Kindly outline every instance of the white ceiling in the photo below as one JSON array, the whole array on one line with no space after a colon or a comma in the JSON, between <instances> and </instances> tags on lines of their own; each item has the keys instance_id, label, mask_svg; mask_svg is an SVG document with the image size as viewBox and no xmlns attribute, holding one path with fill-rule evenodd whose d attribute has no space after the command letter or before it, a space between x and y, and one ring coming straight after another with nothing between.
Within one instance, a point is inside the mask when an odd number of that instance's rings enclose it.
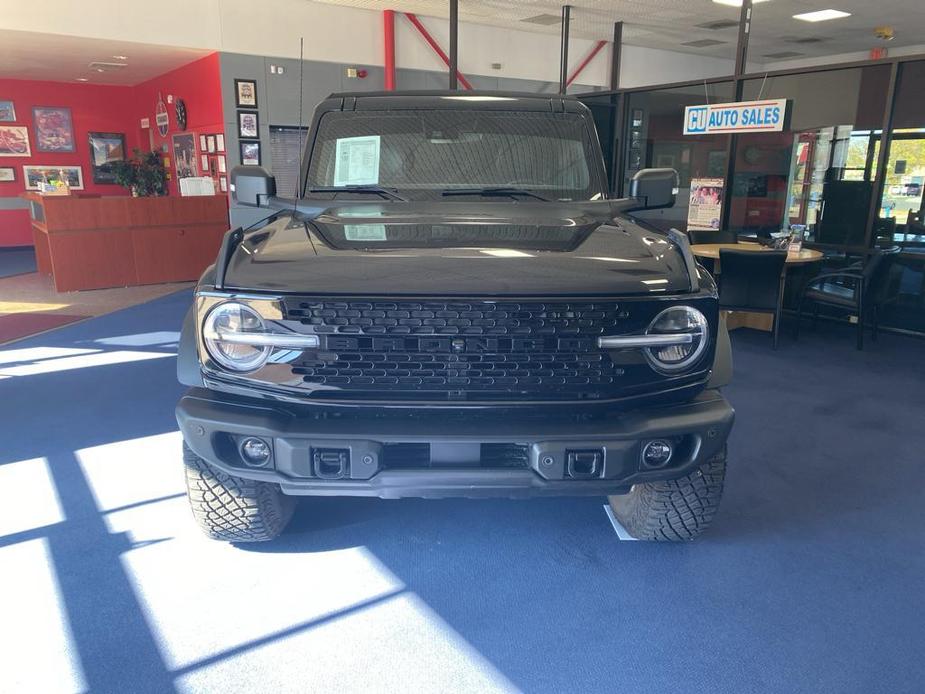
<instances>
[{"instance_id":1,"label":"white ceiling","mask_svg":"<svg viewBox=\"0 0 925 694\"><path fill-rule=\"evenodd\" d=\"M767 54L791 52L810 57L865 51L875 46L898 47L925 43L925 2L921 0L770 0L755 6L751 42L751 60L760 61L781 59ZM624 21L623 39L625 44L673 50L729 59L734 58L740 9L706 0L568 0L571 7L571 35L585 38L611 40L614 21ZM459 14L462 21L547 33L558 34L562 0L459 0ZM327 3L374 10L391 9L444 18L448 16L448 0L313 0ZM851 17L825 22L809 23L793 19L792 15L827 8L838 9L852 13ZM891 24L897 33L894 41L884 42L873 36L874 27ZM737 22L734 26L718 29L703 28L699 25L723 20ZM522 20L542 15L553 15L546 26ZM722 43L697 47L683 45L691 41L722 41ZM815 43L799 43L797 39L823 39Z\"/></svg>"},{"instance_id":2,"label":"white ceiling","mask_svg":"<svg viewBox=\"0 0 925 694\"><path fill-rule=\"evenodd\" d=\"M113 85L134 85L179 67L206 55L212 51L169 47L119 41L114 41L40 33L0 30L0 78L60 81L68 81L86 77L89 83ZM127 64L122 68L100 73L90 68L89 64L97 61ZM113 56L127 56L125 61Z\"/></svg>"}]
</instances>

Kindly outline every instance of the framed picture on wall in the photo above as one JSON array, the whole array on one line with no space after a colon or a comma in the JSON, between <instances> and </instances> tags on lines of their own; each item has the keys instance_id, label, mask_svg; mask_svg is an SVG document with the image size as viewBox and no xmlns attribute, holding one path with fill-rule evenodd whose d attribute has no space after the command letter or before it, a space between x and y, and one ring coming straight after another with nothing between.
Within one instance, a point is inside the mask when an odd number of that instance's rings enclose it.
<instances>
[{"instance_id":1,"label":"framed picture on wall","mask_svg":"<svg viewBox=\"0 0 925 694\"><path fill-rule=\"evenodd\" d=\"M216 141L214 135L209 135L207 138L207 150L209 154L215 153L216 149Z\"/></svg>"},{"instance_id":2,"label":"framed picture on wall","mask_svg":"<svg viewBox=\"0 0 925 694\"><path fill-rule=\"evenodd\" d=\"M238 134L240 139L254 139L259 137L259 126L258 113L255 111L238 111Z\"/></svg>"},{"instance_id":3,"label":"framed picture on wall","mask_svg":"<svg viewBox=\"0 0 925 694\"><path fill-rule=\"evenodd\" d=\"M28 129L24 126L12 126L0 125L0 156L13 157L29 157L31 154Z\"/></svg>"},{"instance_id":4,"label":"framed picture on wall","mask_svg":"<svg viewBox=\"0 0 925 694\"><path fill-rule=\"evenodd\" d=\"M260 142L254 142L240 141L240 149L241 163L244 165L261 165L260 146Z\"/></svg>"},{"instance_id":5,"label":"framed picture on wall","mask_svg":"<svg viewBox=\"0 0 925 694\"><path fill-rule=\"evenodd\" d=\"M124 161L126 157L125 134L119 133L89 132L88 137L90 149L92 178L94 183L103 184L115 184L116 180L112 166L114 162Z\"/></svg>"},{"instance_id":6,"label":"framed picture on wall","mask_svg":"<svg viewBox=\"0 0 925 694\"><path fill-rule=\"evenodd\" d=\"M215 157L219 173L226 173L226 160L224 155L219 155Z\"/></svg>"},{"instance_id":7,"label":"framed picture on wall","mask_svg":"<svg viewBox=\"0 0 925 694\"><path fill-rule=\"evenodd\" d=\"M227 192L227 178L223 176L219 179L220 186L220 190L223 192Z\"/></svg>"},{"instance_id":8,"label":"framed picture on wall","mask_svg":"<svg viewBox=\"0 0 925 694\"><path fill-rule=\"evenodd\" d=\"M53 165L35 166L25 165L23 169L26 190L39 190L39 184L45 181L52 183L59 181L67 180L71 190L84 190L84 185L82 175L82 168L78 166L63 166Z\"/></svg>"},{"instance_id":9,"label":"framed picture on wall","mask_svg":"<svg viewBox=\"0 0 925 694\"><path fill-rule=\"evenodd\" d=\"M207 171L209 168L209 158L207 154L202 154L200 161L200 166L203 171Z\"/></svg>"},{"instance_id":10,"label":"framed picture on wall","mask_svg":"<svg viewBox=\"0 0 925 694\"><path fill-rule=\"evenodd\" d=\"M0 122L15 122L16 120L14 102L10 100L0 100Z\"/></svg>"},{"instance_id":11,"label":"framed picture on wall","mask_svg":"<svg viewBox=\"0 0 925 694\"><path fill-rule=\"evenodd\" d=\"M206 135L199 135L199 149L203 152L207 151L207 140Z\"/></svg>"},{"instance_id":12,"label":"framed picture on wall","mask_svg":"<svg viewBox=\"0 0 925 694\"><path fill-rule=\"evenodd\" d=\"M36 139L36 150L40 152L75 152L75 145L73 127L70 109L65 107L32 107Z\"/></svg>"},{"instance_id":13,"label":"framed picture on wall","mask_svg":"<svg viewBox=\"0 0 925 694\"><path fill-rule=\"evenodd\" d=\"M15 173L15 169L12 167L0 167L0 183L11 182L15 182L16 178Z\"/></svg>"},{"instance_id":14,"label":"framed picture on wall","mask_svg":"<svg viewBox=\"0 0 925 694\"><path fill-rule=\"evenodd\" d=\"M179 179L197 176L197 164L195 160L195 148L196 136L191 133L173 135L173 142L174 160L176 171L177 179Z\"/></svg>"},{"instance_id":15,"label":"framed picture on wall","mask_svg":"<svg viewBox=\"0 0 925 694\"><path fill-rule=\"evenodd\" d=\"M234 79L235 86L236 106L239 108L256 108L258 104L257 102L256 81L252 80Z\"/></svg>"},{"instance_id":16,"label":"framed picture on wall","mask_svg":"<svg viewBox=\"0 0 925 694\"><path fill-rule=\"evenodd\" d=\"M215 136L216 138L216 151L221 152L225 152L225 142L223 134L220 133Z\"/></svg>"}]
</instances>

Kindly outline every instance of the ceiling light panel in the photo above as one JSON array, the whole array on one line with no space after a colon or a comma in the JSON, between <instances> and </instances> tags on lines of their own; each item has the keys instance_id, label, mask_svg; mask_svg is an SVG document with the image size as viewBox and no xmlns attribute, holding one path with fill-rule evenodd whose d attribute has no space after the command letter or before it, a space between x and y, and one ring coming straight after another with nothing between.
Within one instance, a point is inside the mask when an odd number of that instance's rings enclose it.
<instances>
[{"instance_id":1,"label":"ceiling light panel","mask_svg":"<svg viewBox=\"0 0 925 694\"><path fill-rule=\"evenodd\" d=\"M851 13L833 9L826 9L816 11L798 14L793 15L793 18L801 21L814 22L825 21L852 16Z\"/></svg>"}]
</instances>

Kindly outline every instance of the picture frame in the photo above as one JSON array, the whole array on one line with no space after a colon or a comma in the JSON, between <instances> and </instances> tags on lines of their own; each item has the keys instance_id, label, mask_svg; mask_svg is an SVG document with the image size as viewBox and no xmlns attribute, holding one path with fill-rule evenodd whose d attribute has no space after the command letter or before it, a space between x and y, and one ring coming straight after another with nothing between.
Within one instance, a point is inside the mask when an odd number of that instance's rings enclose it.
<instances>
[{"instance_id":1,"label":"picture frame","mask_svg":"<svg viewBox=\"0 0 925 694\"><path fill-rule=\"evenodd\" d=\"M239 141L241 164L244 165L260 165L261 163L260 141Z\"/></svg>"},{"instance_id":2,"label":"picture frame","mask_svg":"<svg viewBox=\"0 0 925 694\"><path fill-rule=\"evenodd\" d=\"M208 170L209 166L209 158L207 154L202 154L200 160L200 165L202 170L204 171Z\"/></svg>"},{"instance_id":3,"label":"picture frame","mask_svg":"<svg viewBox=\"0 0 925 694\"><path fill-rule=\"evenodd\" d=\"M56 107L34 106L32 110L35 133L35 147L38 152L55 153L76 152L72 117L70 108L64 107Z\"/></svg>"},{"instance_id":4,"label":"picture frame","mask_svg":"<svg viewBox=\"0 0 925 694\"><path fill-rule=\"evenodd\" d=\"M26 190L39 190L39 184L44 180L52 181L61 180L62 172L67 179L72 190L84 190L84 185L81 166L70 165L23 165L24 182Z\"/></svg>"},{"instance_id":5,"label":"picture frame","mask_svg":"<svg viewBox=\"0 0 925 694\"><path fill-rule=\"evenodd\" d=\"M221 176L219 180L219 184L221 192L227 192L228 189L227 184L227 179L225 176Z\"/></svg>"},{"instance_id":6,"label":"picture frame","mask_svg":"<svg viewBox=\"0 0 925 694\"><path fill-rule=\"evenodd\" d=\"M226 159L224 155L219 155L215 157L219 173L226 173Z\"/></svg>"},{"instance_id":7,"label":"picture frame","mask_svg":"<svg viewBox=\"0 0 925 694\"><path fill-rule=\"evenodd\" d=\"M216 149L216 141L214 135L207 135L207 151L211 154L215 153Z\"/></svg>"},{"instance_id":8,"label":"picture frame","mask_svg":"<svg viewBox=\"0 0 925 694\"><path fill-rule=\"evenodd\" d=\"M238 111L237 115L238 123L238 133L239 139L259 139L259 114L255 111Z\"/></svg>"},{"instance_id":9,"label":"picture frame","mask_svg":"<svg viewBox=\"0 0 925 694\"><path fill-rule=\"evenodd\" d=\"M125 133L89 132L88 139L90 154L90 164L93 183L99 184L116 184L115 174L113 170L113 163L126 160Z\"/></svg>"},{"instance_id":10,"label":"picture frame","mask_svg":"<svg viewBox=\"0 0 925 694\"><path fill-rule=\"evenodd\" d=\"M256 80L242 79L234 79L236 108L257 108L258 104L257 99L257 95Z\"/></svg>"},{"instance_id":11,"label":"picture frame","mask_svg":"<svg viewBox=\"0 0 925 694\"><path fill-rule=\"evenodd\" d=\"M199 149L203 152L207 151L207 142L206 135L199 135Z\"/></svg>"},{"instance_id":12,"label":"picture frame","mask_svg":"<svg viewBox=\"0 0 925 694\"><path fill-rule=\"evenodd\" d=\"M15 106L13 100L0 100L0 122L16 122Z\"/></svg>"},{"instance_id":13,"label":"picture frame","mask_svg":"<svg viewBox=\"0 0 925 694\"><path fill-rule=\"evenodd\" d=\"M216 152L225 152L225 141L223 132L216 135Z\"/></svg>"},{"instance_id":14,"label":"picture frame","mask_svg":"<svg viewBox=\"0 0 925 694\"><path fill-rule=\"evenodd\" d=\"M0 183L16 182L15 167L0 167Z\"/></svg>"},{"instance_id":15,"label":"picture frame","mask_svg":"<svg viewBox=\"0 0 925 694\"><path fill-rule=\"evenodd\" d=\"M177 179L198 176L197 163L195 157L195 151L196 135L192 133L182 133L180 134L174 134L172 138L174 163Z\"/></svg>"},{"instance_id":16,"label":"picture frame","mask_svg":"<svg viewBox=\"0 0 925 694\"><path fill-rule=\"evenodd\" d=\"M28 128L25 126L18 126L0 125L0 157L31 157L31 152Z\"/></svg>"}]
</instances>

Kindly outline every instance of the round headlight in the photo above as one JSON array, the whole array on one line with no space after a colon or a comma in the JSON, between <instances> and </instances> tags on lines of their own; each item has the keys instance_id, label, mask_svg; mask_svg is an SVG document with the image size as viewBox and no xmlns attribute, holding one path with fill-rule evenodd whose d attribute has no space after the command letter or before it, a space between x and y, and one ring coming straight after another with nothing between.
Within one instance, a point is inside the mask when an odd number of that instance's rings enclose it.
<instances>
[{"instance_id":1,"label":"round headlight","mask_svg":"<svg viewBox=\"0 0 925 694\"><path fill-rule=\"evenodd\" d=\"M682 371L695 364L707 348L709 340L709 329L707 320L701 312L691 306L674 306L661 311L649 326L646 335L665 335L690 336L690 338L671 345L645 347L645 355L651 366L661 372L674 373Z\"/></svg>"},{"instance_id":2,"label":"round headlight","mask_svg":"<svg viewBox=\"0 0 925 694\"><path fill-rule=\"evenodd\" d=\"M225 302L215 307L208 313L203 326L203 339L209 355L222 366L228 369L241 372L255 370L264 364L272 351L272 347L247 344L234 340L234 336L250 332L265 332L265 325L263 319L253 308L242 303L234 302Z\"/></svg>"}]
</instances>

